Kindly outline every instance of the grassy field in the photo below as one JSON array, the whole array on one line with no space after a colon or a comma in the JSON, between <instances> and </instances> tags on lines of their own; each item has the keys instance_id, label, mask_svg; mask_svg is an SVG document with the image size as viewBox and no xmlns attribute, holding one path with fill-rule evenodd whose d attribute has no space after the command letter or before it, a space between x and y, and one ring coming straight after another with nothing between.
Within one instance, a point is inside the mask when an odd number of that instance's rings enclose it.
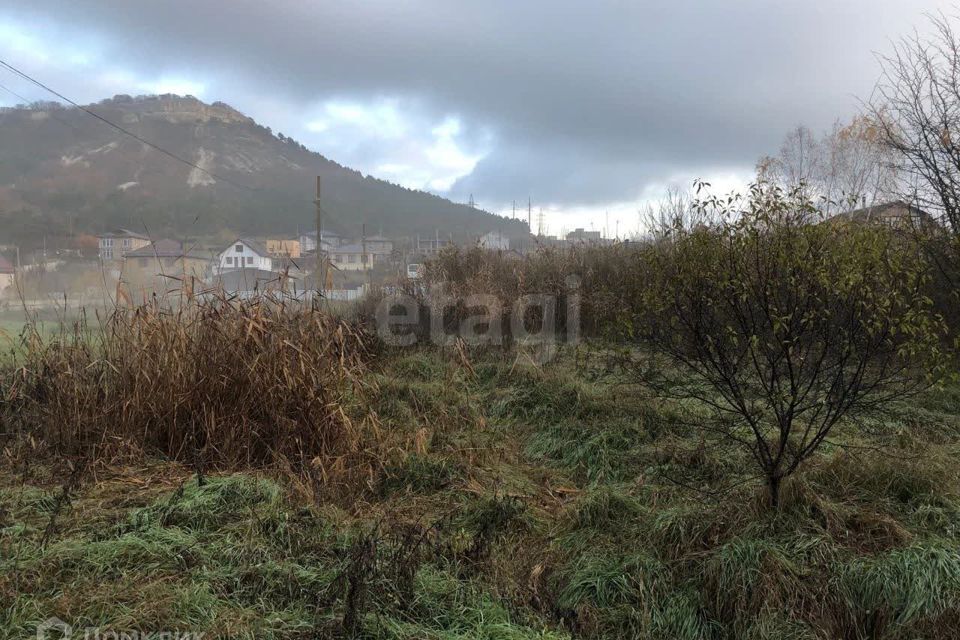
<instances>
[{"instance_id":1,"label":"grassy field","mask_svg":"<svg viewBox=\"0 0 960 640\"><path fill-rule=\"evenodd\" d=\"M0 313L0 360L9 359L14 353L18 354L23 352L22 340L27 330L35 330L41 336L48 338L60 332L64 326L63 318L59 318L54 314L45 314L28 320L26 314L22 311L13 310Z\"/></svg>"},{"instance_id":2,"label":"grassy field","mask_svg":"<svg viewBox=\"0 0 960 640\"><path fill-rule=\"evenodd\" d=\"M495 355L467 357L428 349L384 355L369 374L378 431L387 445L369 472L321 495L284 470L208 475L201 484L187 466L161 460L104 466L73 483L69 469L53 460L21 458L3 465L0 494L0 638L33 637L37 623L55 615L77 627L205 632L207 637L452 639L615 638L952 638L960 624L960 386L938 388L874 421L843 425L817 457L789 482L780 511L767 509L746 452L715 447L698 427L703 407L657 400L606 365L601 351L572 352L541 368Z\"/></svg>"}]
</instances>

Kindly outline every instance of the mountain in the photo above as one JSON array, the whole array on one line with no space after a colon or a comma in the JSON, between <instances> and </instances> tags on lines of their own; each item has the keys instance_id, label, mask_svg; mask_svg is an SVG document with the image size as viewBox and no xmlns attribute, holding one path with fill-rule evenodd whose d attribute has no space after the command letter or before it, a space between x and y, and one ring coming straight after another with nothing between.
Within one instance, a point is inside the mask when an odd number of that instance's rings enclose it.
<instances>
[{"instance_id":1,"label":"mountain","mask_svg":"<svg viewBox=\"0 0 960 640\"><path fill-rule=\"evenodd\" d=\"M411 190L349 169L260 124L224 103L207 104L191 96L117 96L86 108L209 172L194 169L74 108L51 102L0 110L0 243L34 244L44 238L62 238L120 227L147 231L152 235L290 235L313 226L315 177L321 175L325 228L344 234L357 235L365 223L367 232L403 237L436 234L464 238L497 229L515 238L525 235L527 225L417 190Z\"/></svg>"}]
</instances>

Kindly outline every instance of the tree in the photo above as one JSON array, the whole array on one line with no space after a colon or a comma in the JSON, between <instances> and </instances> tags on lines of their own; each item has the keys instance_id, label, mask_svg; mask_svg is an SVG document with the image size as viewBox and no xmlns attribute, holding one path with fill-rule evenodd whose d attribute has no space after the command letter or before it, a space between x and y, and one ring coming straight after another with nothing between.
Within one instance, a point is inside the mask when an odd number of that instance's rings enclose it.
<instances>
[{"instance_id":1,"label":"tree","mask_svg":"<svg viewBox=\"0 0 960 640\"><path fill-rule=\"evenodd\" d=\"M823 172L823 154L820 143L809 129L803 126L799 126L788 133L781 146L779 154L770 165L779 178L779 182L790 188L803 190L812 196L817 187Z\"/></svg>"},{"instance_id":2,"label":"tree","mask_svg":"<svg viewBox=\"0 0 960 640\"><path fill-rule=\"evenodd\" d=\"M656 240L669 236L671 230L677 227L691 227L703 223L695 216L698 212L693 209L691 194L674 187L669 187L663 197L655 202L647 203L645 207L638 212L641 227L646 231L647 237L637 236L637 240L651 239Z\"/></svg>"},{"instance_id":3,"label":"tree","mask_svg":"<svg viewBox=\"0 0 960 640\"><path fill-rule=\"evenodd\" d=\"M924 292L928 272L921 255L886 227L829 222L808 223L817 214L815 204L798 190L788 191L758 183L744 200L707 198L694 203L704 219L717 221L710 227L680 228L645 252L648 283L634 319L635 331L647 354L636 367L645 381L667 397L698 400L711 409L715 418L706 428L722 442L746 448L755 460L769 490L770 505L779 507L781 482L817 451L841 420L880 409L889 402L906 397L929 386L943 370L940 346L944 328Z\"/></svg>"},{"instance_id":4,"label":"tree","mask_svg":"<svg viewBox=\"0 0 960 640\"><path fill-rule=\"evenodd\" d=\"M819 212L830 214L875 204L879 199L892 195L896 174L889 150L883 141L880 127L871 116L858 115L848 123L835 122L831 131L818 138L805 127L798 127L786 136L777 156L766 156L758 162L758 173L764 181L779 185L783 188L801 190L805 196L815 201Z\"/></svg>"},{"instance_id":5,"label":"tree","mask_svg":"<svg viewBox=\"0 0 960 640\"><path fill-rule=\"evenodd\" d=\"M881 58L882 74L871 105L873 120L879 124L882 141L894 152L904 179L901 188L903 198L932 214L938 214L955 235L960 235L960 116L960 41L947 18L940 14L930 17L933 34L928 40L915 33L896 44L892 54Z\"/></svg>"},{"instance_id":6,"label":"tree","mask_svg":"<svg viewBox=\"0 0 960 640\"><path fill-rule=\"evenodd\" d=\"M821 179L823 183L822 191L827 213L838 207L843 209L870 206L882 199L891 197L895 192L896 171L888 148L883 144L880 127L872 117L858 114L847 124L835 123L833 130L824 139L821 146L825 154Z\"/></svg>"}]
</instances>

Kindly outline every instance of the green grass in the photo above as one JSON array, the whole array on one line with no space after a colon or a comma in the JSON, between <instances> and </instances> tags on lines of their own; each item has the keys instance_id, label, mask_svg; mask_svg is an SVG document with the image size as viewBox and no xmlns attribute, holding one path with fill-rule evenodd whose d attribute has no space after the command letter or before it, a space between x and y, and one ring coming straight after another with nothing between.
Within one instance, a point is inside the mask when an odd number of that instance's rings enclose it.
<instances>
[{"instance_id":1,"label":"green grass","mask_svg":"<svg viewBox=\"0 0 960 640\"><path fill-rule=\"evenodd\" d=\"M369 378L377 428L383 439L380 464L353 478L345 499L326 500L283 471L208 477L201 487L188 470L157 460L143 481L138 467L117 467L119 475L85 479L71 500L57 506L64 473L55 461L34 461L32 468L6 463L0 469L0 638L31 637L38 622L54 614L79 626L204 631L208 637L275 638L342 637L351 585L363 587L356 637L395 639L674 639L693 640L855 638L953 638L960 618L960 387L948 386L897 406L885 418L841 426L828 447L786 484L781 512L766 510L748 455L717 446L700 427L704 408L655 399L618 377L563 358L542 368L476 355L468 367L457 355L421 350L384 357ZM41 544L52 519L56 522L46 546Z\"/></svg>"}]
</instances>

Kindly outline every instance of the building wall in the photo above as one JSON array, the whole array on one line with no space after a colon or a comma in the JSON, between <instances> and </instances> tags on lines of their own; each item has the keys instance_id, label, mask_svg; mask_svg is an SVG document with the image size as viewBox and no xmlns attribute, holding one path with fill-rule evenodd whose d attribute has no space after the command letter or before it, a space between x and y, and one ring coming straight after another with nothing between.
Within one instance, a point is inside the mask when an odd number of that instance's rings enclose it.
<instances>
[{"instance_id":1,"label":"building wall","mask_svg":"<svg viewBox=\"0 0 960 640\"><path fill-rule=\"evenodd\" d=\"M297 240L268 239L266 242L266 250L273 256L282 257L297 258L301 257L301 242Z\"/></svg>"},{"instance_id":2,"label":"building wall","mask_svg":"<svg viewBox=\"0 0 960 640\"><path fill-rule=\"evenodd\" d=\"M176 277L191 276L198 278L205 278L210 264L210 260L189 256L191 257L164 257L160 258L152 257L127 257L124 261L123 275L125 280L132 283L146 283L159 279L170 281L164 275ZM175 285L174 281L169 284Z\"/></svg>"},{"instance_id":3,"label":"building wall","mask_svg":"<svg viewBox=\"0 0 960 640\"><path fill-rule=\"evenodd\" d=\"M330 255L331 262L343 271L360 271L372 268L374 256L369 253L366 254L367 262L363 262L363 254L360 252L331 252Z\"/></svg>"},{"instance_id":4,"label":"building wall","mask_svg":"<svg viewBox=\"0 0 960 640\"><path fill-rule=\"evenodd\" d=\"M270 257L260 255L243 242L235 242L220 254L218 261L219 270L225 270L241 268L258 269L268 271L272 270L272 261Z\"/></svg>"},{"instance_id":5,"label":"building wall","mask_svg":"<svg viewBox=\"0 0 960 640\"><path fill-rule=\"evenodd\" d=\"M136 302L155 292L167 292L182 289L193 290L197 281L206 279L210 261L204 258L188 257L163 257L159 258L127 257L124 261L121 279L127 291Z\"/></svg>"},{"instance_id":6,"label":"building wall","mask_svg":"<svg viewBox=\"0 0 960 640\"><path fill-rule=\"evenodd\" d=\"M300 234L299 240L301 252L310 252L315 251L316 247L316 239L306 234Z\"/></svg>"},{"instance_id":7,"label":"building wall","mask_svg":"<svg viewBox=\"0 0 960 640\"><path fill-rule=\"evenodd\" d=\"M437 254L448 246L453 246L449 240L443 239L437 240L432 238L428 239L422 239L418 237L415 247L415 253L429 257Z\"/></svg>"},{"instance_id":8,"label":"building wall","mask_svg":"<svg viewBox=\"0 0 960 640\"><path fill-rule=\"evenodd\" d=\"M307 252L311 252L316 250L316 237L304 233L299 236L299 239L301 255ZM323 234L323 241L326 248L339 246L344 243L343 239L334 234Z\"/></svg>"},{"instance_id":9,"label":"building wall","mask_svg":"<svg viewBox=\"0 0 960 640\"><path fill-rule=\"evenodd\" d=\"M366 244L368 252L379 254L391 254L393 250L393 242L388 240L368 240Z\"/></svg>"},{"instance_id":10,"label":"building wall","mask_svg":"<svg viewBox=\"0 0 960 640\"><path fill-rule=\"evenodd\" d=\"M0 273L0 294L4 293L5 290L13 287L15 279L15 275L12 273Z\"/></svg>"},{"instance_id":11,"label":"building wall","mask_svg":"<svg viewBox=\"0 0 960 640\"><path fill-rule=\"evenodd\" d=\"M106 237L101 237L98 239L99 249L99 256L102 261L121 260L128 253L144 247L150 244L150 240L143 238L138 238L122 237L118 238Z\"/></svg>"}]
</instances>

